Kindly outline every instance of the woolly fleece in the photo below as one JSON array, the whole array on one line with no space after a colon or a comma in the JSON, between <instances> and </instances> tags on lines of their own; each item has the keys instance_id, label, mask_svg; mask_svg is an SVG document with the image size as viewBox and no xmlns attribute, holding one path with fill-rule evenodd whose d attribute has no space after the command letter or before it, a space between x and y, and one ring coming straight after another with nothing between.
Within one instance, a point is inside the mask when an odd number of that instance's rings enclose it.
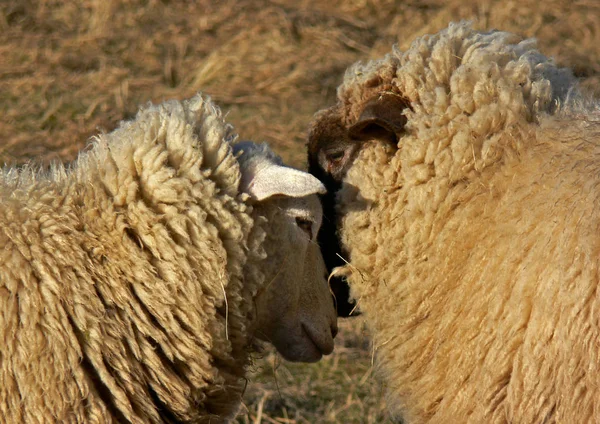
<instances>
[{"instance_id":1,"label":"woolly fleece","mask_svg":"<svg viewBox=\"0 0 600 424\"><path fill-rule=\"evenodd\" d=\"M439 33L417 39L406 52L395 51L383 59L350 67L338 92L338 105L316 115L312 135L350 127L358 118L366 100L389 91L408 100L407 123L396 147L367 141L346 174L337 199L339 238L351 264L346 268L352 292L374 333L374 351L386 382L391 410L407 423L600 422L600 274L600 112L597 104L582 99L576 92L574 77L535 50L534 42L503 32L477 32L465 23L452 25Z\"/></svg>"},{"instance_id":2,"label":"woolly fleece","mask_svg":"<svg viewBox=\"0 0 600 424\"><path fill-rule=\"evenodd\" d=\"M173 101L141 110L134 121L124 123L112 133L99 136L69 169L56 165L50 172L8 169L0 173L0 353L0 416L7 422L98 422L122 421L140 423L183 420L216 423L236 412L240 401L249 340L247 328L252 298L265 278L254 266L267 256L261 244L265 236L264 219L254 219L243 195L237 194L241 171L231 152L232 128L223 121L220 111L208 100L198 96L186 102Z\"/></svg>"}]
</instances>

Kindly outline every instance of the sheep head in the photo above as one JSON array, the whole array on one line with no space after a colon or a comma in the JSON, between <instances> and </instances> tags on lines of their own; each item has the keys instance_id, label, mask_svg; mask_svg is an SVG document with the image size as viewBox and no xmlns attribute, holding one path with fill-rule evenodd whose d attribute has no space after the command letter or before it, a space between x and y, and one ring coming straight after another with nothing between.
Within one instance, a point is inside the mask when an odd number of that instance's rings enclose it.
<instances>
[{"instance_id":1,"label":"sheep head","mask_svg":"<svg viewBox=\"0 0 600 424\"><path fill-rule=\"evenodd\" d=\"M404 111L409 105L408 100L398 94L385 90L373 92L358 108L358 118L353 120L343 113L348 108L341 103L317 113L309 130L308 143L308 154L309 172L323 182L328 191L321 198L325 222L329 224L324 226L318 238L329 273L336 267L344 265L342 251L336 229L335 197L344 177L360 150L366 143L381 142L396 146L403 132L406 121ZM331 277L330 284L335 297L338 316L349 316L355 310L355 303L349 299L349 286L340 277Z\"/></svg>"},{"instance_id":2,"label":"sheep head","mask_svg":"<svg viewBox=\"0 0 600 424\"><path fill-rule=\"evenodd\" d=\"M248 141L234 145L234 152L244 152L238 157L242 174L240 190L248 194L257 214L268 219L266 238L264 244L267 258L261 268L265 274L265 285L255 297L256 313L253 331L258 338L272 343L283 357L291 361L312 362L333 351L334 344L333 339L337 332L336 314L328 285L326 268L316 239L322 223L322 210L317 194L323 194L326 190L320 181L308 173L283 166L280 159L264 145L260 146Z\"/></svg>"}]
</instances>

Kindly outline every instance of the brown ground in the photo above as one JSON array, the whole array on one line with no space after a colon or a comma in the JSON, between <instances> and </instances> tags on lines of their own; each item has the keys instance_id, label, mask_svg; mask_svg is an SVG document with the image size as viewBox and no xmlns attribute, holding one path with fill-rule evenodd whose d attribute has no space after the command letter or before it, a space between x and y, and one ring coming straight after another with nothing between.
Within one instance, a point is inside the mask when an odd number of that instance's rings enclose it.
<instances>
[{"instance_id":1,"label":"brown ground","mask_svg":"<svg viewBox=\"0 0 600 424\"><path fill-rule=\"evenodd\" d=\"M454 20L472 19L479 28L499 28L538 38L541 51L555 58L560 65L569 66L590 90L600 95L600 0L421 0L215 0L211 1L103 0L0 0L0 163L16 164L40 155L44 163L54 160L70 161L91 135L114 128L119 120L133 116L139 104L191 96L199 90L211 95L220 105L243 138L266 141L295 166L304 166L304 135L309 118L318 109L332 102L345 68L356 60L379 57L389 51L394 42L404 49L418 35L435 32ZM380 385L371 376L371 352L362 320L345 321L335 355L316 365L281 364L274 373L274 355L258 359L246 395L247 410L239 422L252 423L365 423L386 422Z\"/></svg>"}]
</instances>

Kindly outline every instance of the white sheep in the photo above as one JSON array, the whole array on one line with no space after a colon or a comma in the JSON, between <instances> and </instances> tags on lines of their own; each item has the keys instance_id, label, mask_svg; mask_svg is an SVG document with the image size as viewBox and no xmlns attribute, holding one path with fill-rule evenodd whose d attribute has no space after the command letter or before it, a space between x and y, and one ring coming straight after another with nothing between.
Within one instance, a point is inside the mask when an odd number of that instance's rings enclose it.
<instances>
[{"instance_id":1,"label":"white sheep","mask_svg":"<svg viewBox=\"0 0 600 424\"><path fill-rule=\"evenodd\" d=\"M386 383L392 412L407 423L600 422L600 127L599 104L582 97L569 70L560 69L536 50L533 42L505 32L478 32L462 22L435 34L417 39L406 52L395 51L382 59L350 67L338 92L338 104L317 114L310 128L308 149L311 172L323 179L331 194L324 200L331 213L335 204L337 228L344 258L350 263L336 272L347 276L352 295L373 331L374 349ZM334 229L327 234L330 246L336 245Z\"/></svg>"},{"instance_id":2,"label":"white sheep","mask_svg":"<svg viewBox=\"0 0 600 424\"><path fill-rule=\"evenodd\" d=\"M171 101L139 111L137 117L109 134L99 136L69 169L58 165L49 171L5 169L0 175L0 421L8 423L63 422L118 422L141 423L177 422L216 423L229 421L239 409L246 365L257 337L272 342L283 356L294 361L314 361L331 352L336 329L335 312L325 277L325 268L315 239L321 223L321 210L316 194L324 191L321 183L307 173L285 167L267 147L244 143L230 148L235 136L211 100L197 96L185 102Z\"/></svg>"}]
</instances>

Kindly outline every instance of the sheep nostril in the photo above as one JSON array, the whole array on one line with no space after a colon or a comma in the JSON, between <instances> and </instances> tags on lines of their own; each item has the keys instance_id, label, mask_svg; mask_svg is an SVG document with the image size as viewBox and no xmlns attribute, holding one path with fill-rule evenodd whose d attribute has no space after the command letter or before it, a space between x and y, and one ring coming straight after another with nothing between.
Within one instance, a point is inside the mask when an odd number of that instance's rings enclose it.
<instances>
[{"instance_id":1,"label":"sheep nostril","mask_svg":"<svg viewBox=\"0 0 600 424\"><path fill-rule=\"evenodd\" d=\"M335 338L338 333L338 329L337 324L336 326L332 326L331 328L331 332L332 338Z\"/></svg>"}]
</instances>

